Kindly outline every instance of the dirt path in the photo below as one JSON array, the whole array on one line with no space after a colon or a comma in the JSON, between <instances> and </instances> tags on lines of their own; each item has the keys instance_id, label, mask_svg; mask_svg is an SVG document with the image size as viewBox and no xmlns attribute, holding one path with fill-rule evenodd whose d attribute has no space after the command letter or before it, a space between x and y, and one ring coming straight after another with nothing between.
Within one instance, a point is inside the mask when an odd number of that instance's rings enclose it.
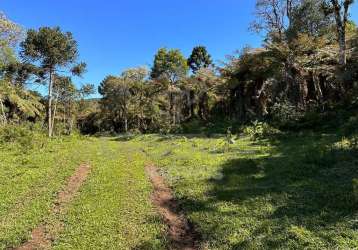
<instances>
[{"instance_id":1,"label":"dirt path","mask_svg":"<svg viewBox=\"0 0 358 250\"><path fill-rule=\"evenodd\" d=\"M51 210L51 214L55 216L55 220L50 223L46 223L35 228L32 232L30 240L26 242L21 246L15 249L20 250L50 249L51 243L54 239L54 235L62 229L63 225L58 218L60 214L64 212L66 206L73 198L79 189L86 179L90 171L90 165L84 164L78 167L73 175L69 179L66 186L60 191L54 204Z\"/></svg>"},{"instance_id":2,"label":"dirt path","mask_svg":"<svg viewBox=\"0 0 358 250\"><path fill-rule=\"evenodd\" d=\"M168 227L168 236L172 244L173 249L186 250L194 250L198 249L199 236L198 234L182 213L179 212L178 206L172 194L171 189L167 186L163 177L159 173L157 168L152 165L148 165L146 168L147 173L153 185L154 189L152 196L152 201L156 207L163 218Z\"/></svg>"}]
</instances>

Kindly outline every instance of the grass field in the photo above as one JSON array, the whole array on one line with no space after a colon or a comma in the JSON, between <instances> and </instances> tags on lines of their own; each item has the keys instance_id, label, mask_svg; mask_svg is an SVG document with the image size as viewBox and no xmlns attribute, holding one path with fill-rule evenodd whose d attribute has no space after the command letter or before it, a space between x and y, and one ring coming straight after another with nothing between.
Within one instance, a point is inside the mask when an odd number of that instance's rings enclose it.
<instances>
[{"instance_id":1,"label":"grass field","mask_svg":"<svg viewBox=\"0 0 358 250\"><path fill-rule=\"evenodd\" d=\"M298 135L270 141L251 142L246 137L240 140L225 153L220 140L204 139L184 139L170 140L154 138L150 145L156 145L147 149L154 161L164 169L177 197L188 216L198 227L203 237L203 241L209 249L255 249L280 248L301 249L306 248L317 249L358 248L358 216L357 201L354 197L352 180L358 176L358 152L348 148L335 135ZM153 141L161 141L158 147Z\"/></svg>"},{"instance_id":2,"label":"grass field","mask_svg":"<svg viewBox=\"0 0 358 250\"><path fill-rule=\"evenodd\" d=\"M29 238L32 229L44 221L60 221L64 223L63 229L58 232L52 245L56 249L165 249L169 244L165 238L165 227L150 201L151 185L143 170L146 164L153 162L159 167L172 188L181 208L200 233L202 246L207 249L265 249L269 248L296 249L358 249L358 211L357 198L354 194L354 179L358 178L358 152L350 147L350 142L335 135L325 134L315 135L306 133L253 142L246 137L239 138L234 145L226 146L224 138L208 138L197 136L167 136L151 135L109 138L71 138L51 141L47 147L25 153L16 151L10 146L4 146L0 152L0 249L18 246ZM58 192L75 169L83 162L91 164L91 173L64 214L59 219L49 212Z\"/></svg>"},{"instance_id":3,"label":"grass field","mask_svg":"<svg viewBox=\"0 0 358 250\"><path fill-rule=\"evenodd\" d=\"M143 153L138 153L111 139L72 139L66 140L55 140L51 142L47 149L33 151L25 155L12 149L3 148L0 152L0 176L1 180L0 187L0 249L17 246L30 237L32 229L42 222L55 221L64 221L64 229L57 236L52 246L56 249L125 249L144 248L161 249L166 244L163 237L165 229L149 200L151 186L143 171L146 160ZM65 185L65 181L82 162L88 162L91 166L91 173L87 180L62 218L54 218L49 211L58 191Z\"/></svg>"}]
</instances>

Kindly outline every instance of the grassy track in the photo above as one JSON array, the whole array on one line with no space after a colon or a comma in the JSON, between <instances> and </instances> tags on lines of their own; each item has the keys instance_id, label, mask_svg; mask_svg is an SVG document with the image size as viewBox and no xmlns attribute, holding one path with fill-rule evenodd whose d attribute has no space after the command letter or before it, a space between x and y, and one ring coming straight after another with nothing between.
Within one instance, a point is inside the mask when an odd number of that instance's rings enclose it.
<instances>
[{"instance_id":1,"label":"grassy track","mask_svg":"<svg viewBox=\"0 0 358 250\"><path fill-rule=\"evenodd\" d=\"M144 167L150 160L161 168L182 208L201 234L203 246L209 249L265 249L270 248L293 249L353 249L358 247L358 206L354 197L352 180L358 177L358 153L346 146L346 142L333 135L303 135L291 136L256 142L252 142L247 138L242 138L227 149L223 139L194 138L151 135L128 138L106 138L68 139L64 141L52 141L48 148L25 155L8 148L0 151L0 249L18 245L29 237L32 228L42 222L55 220L48 211L58 191L81 162L88 162L91 166L91 173L75 198L60 219L65 225L52 244L54 249L164 249L168 244L164 238L166 229L150 203L151 185L144 172Z\"/></svg>"},{"instance_id":2,"label":"grassy track","mask_svg":"<svg viewBox=\"0 0 358 250\"><path fill-rule=\"evenodd\" d=\"M135 151L123 144L114 141L110 139L95 140L89 147L89 151L95 154L88 157L93 170L90 178L84 186L82 190L81 195L73 204L68 212L65 216L66 224L66 229L55 243L54 249L163 249L164 243L163 236L164 228L160 221L160 219L153 209L149 199L151 190L151 185L145 175L144 168L145 164L147 163L143 153Z\"/></svg>"},{"instance_id":3,"label":"grassy track","mask_svg":"<svg viewBox=\"0 0 358 250\"><path fill-rule=\"evenodd\" d=\"M203 245L210 249L269 249L273 248L290 249L358 249L358 205L353 193L353 179L358 177L358 152L345 146L346 142L333 135L318 135L300 134L269 141L253 142L243 137L227 151L222 139L216 139L148 136L133 140L129 144L145 149L152 159L165 171L167 178L174 189L176 196L187 215L198 227L203 237Z\"/></svg>"},{"instance_id":4,"label":"grassy track","mask_svg":"<svg viewBox=\"0 0 358 250\"><path fill-rule=\"evenodd\" d=\"M7 148L2 148L0 152L0 220L0 250L7 247L19 245L24 239L28 237L31 229L45 219L57 192L80 163L85 160L84 147L81 146L83 142L75 140L70 140L66 141L54 141L49 144L47 148L24 154L11 147ZM77 148L77 153L73 151Z\"/></svg>"},{"instance_id":5,"label":"grassy track","mask_svg":"<svg viewBox=\"0 0 358 250\"><path fill-rule=\"evenodd\" d=\"M38 151L34 151L25 155L10 148L4 148L0 152L0 176L1 180L0 187L0 249L17 246L30 237L31 230L41 223L55 220L49 212L58 192L78 165L83 162L89 162L92 170L88 179L75 199L61 219L64 223L64 231L58 234L53 246L58 249L130 249L138 247L157 248L161 249L165 242L162 236L164 228L152 207L148 198L151 191L151 186L145 175L144 170L145 159L143 153L138 154L109 139L70 139L63 141L54 141L50 143L49 148Z\"/></svg>"}]
</instances>

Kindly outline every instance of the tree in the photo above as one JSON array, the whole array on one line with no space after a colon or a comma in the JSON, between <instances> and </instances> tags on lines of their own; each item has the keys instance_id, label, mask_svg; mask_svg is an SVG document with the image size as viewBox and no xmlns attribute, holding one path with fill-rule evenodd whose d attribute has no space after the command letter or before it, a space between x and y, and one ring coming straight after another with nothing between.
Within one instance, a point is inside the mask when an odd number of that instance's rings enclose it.
<instances>
[{"instance_id":1,"label":"tree","mask_svg":"<svg viewBox=\"0 0 358 250\"><path fill-rule=\"evenodd\" d=\"M165 48L160 48L155 56L153 66L151 71L151 75L152 79L163 79L167 80L172 84L176 84L180 78L186 76L188 72L188 68L187 61L180 51L181 50L175 49L168 50Z\"/></svg>"},{"instance_id":2,"label":"tree","mask_svg":"<svg viewBox=\"0 0 358 250\"><path fill-rule=\"evenodd\" d=\"M8 115L16 116L22 118L27 118L31 117L33 118L41 116L43 108L43 106L40 101L40 97L34 93L25 89L21 86L15 86L6 80L0 80L0 124L5 125L8 121ZM5 102L10 104L10 107L12 107L12 110L6 107Z\"/></svg>"},{"instance_id":3,"label":"tree","mask_svg":"<svg viewBox=\"0 0 358 250\"><path fill-rule=\"evenodd\" d=\"M202 68L206 68L210 66L212 63L211 57L208 53L206 47L202 46L197 46L196 48L195 46L188 60L188 64L189 66L192 70L194 74L199 70Z\"/></svg>"},{"instance_id":4,"label":"tree","mask_svg":"<svg viewBox=\"0 0 358 250\"><path fill-rule=\"evenodd\" d=\"M0 12L0 75L4 68L7 64L12 63L16 61L14 50L13 50L16 45L20 40L22 36L22 28L7 18L4 14Z\"/></svg>"},{"instance_id":5,"label":"tree","mask_svg":"<svg viewBox=\"0 0 358 250\"><path fill-rule=\"evenodd\" d=\"M326 0L323 5L324 11L325 9L326 14L330 14L333 13L335 17L336 28L338 41L339 45L339 63L342 67L346 65L346 28L348 20L349 10L350 5L354 3L354 0Z\"/></svg>"},{"instance_id":6,"label":"tree","mask_svg":"<svg viewBox=\"0 0 358 250\"><path fill-rule=\"evenodd\" d=\"M291 15L292 11L298 0L256 0L256 8L255 13L256 19L251 25L251 29L257 32L265 31L269 34L275 34L279 40L283 40L285 32L291 24Z\"/></svg>"},{"instance_id":7,"label":"tree","mask_svg":"<svg viewBox=\"0 0 358 250\"><path fill-rule=\"evenodd\" d=\"M66 77L56 76L54 83L54 102L53 119L52 123L55 124L55 119L62 121L63 126L66 134L71 134L76 116L78 116L79 110L79 101L85 97L93 93L93 85L89 84L84 85L79 89L75 86L70 77Z\"/></svg>"},{"instance_id":8,"label":"tree","mask_svg":"<svg viewBox=\"0 0 358 250\"><path fill-rule=\"evenodd\" d=\"M11 85L25 87L26 83L27 83L33 80L36 82L41 82L43 79L43 73L42 69L30 63L22 62L20 62L15 59L11 62L4 66L2 73L3 77L13 84Z\"/></svg>"},{"instance_id":9,"label":"tree","mask_svg":"<svg viewBox=\"0 0 358 250\"><path fill-rule=\"evenodd\" d=\"M43 27L38 30L32 29L28 30L26 39L21 44L21 55L23 59L39 62L41 67L47 76L48 82L48 134L50 138L52 136L54 127L52 114L53 110L53 89L54 77L59 69L67 68L72 64L74 64L78 56L77 43L70 32L63 33L59 27L52 28L48 27ZM83 73L85 64L80 64L76 69L71 72L78 74Z\"/></svg>"},{"instance_id":10,"label":"tree","mask_svg":"<svg viewBox=\"0 0 358 250\"><path fill-rule=\"evenodd\" d=\"M125 71L120 77L109 76L105 78L102 82L100 86L99 91L103 96L102 105L105 110L110 113L117 133L119 130L119 124L123 121L123 128L124 132L128 131L129 110L133 100L133 94L132 87L133 81L127 75Z\"/></svg>"},{"instance_id":11,"label":"tree","mask_svg":"<svg viewBox=\"0 0 358 250\"><path fill-rule=\"evenodd\" d=\"M195 113L201 120L207 120L209 117L209 112L210 110L209 103L215 103L216 99L216 88L221 84L221 80L212 67L207 67L205 68L200 68L196 73L196 74L187 79L187 82L184 89L186 90L186 98L184 98L186 110L189 120Z\"/></svg>"},{"instance_id":12,"label":"tree","mask_svg":"<svg viewBox=\"0 0 358 250\"><path fill-rule=\"evenodd\" d=\"M22 36L22 28L7 18L4 13L0 12L0 37L1 45L4 46L4 45L9 46L14 46L18 43Z\"/></svg>"},{"instance_id":13,"label":"tree","mask_svg":"<svg viewBox=\"0 0 358 250\"><path fill-rule=\"evenodd\" d=\"M175 125L177 121L177 109L175 99L176 93L179 91L178 86L179 81L185 77L188 73L188 68L187 61L180 51L176 49L167 50L166 48L161 48L157 53L154 60L154 64L152 68L151 75L152 79L158 80L162 80L164 83L167 82L169 83L169 106L170 113L172 117L172 123Z\"/></svg>"},{"instance_id":14,"label":"tree","mask_svg":"<svg viewBox=\"0 0 358 250\"><path fill-rule=\"evenodd\" d=\"M324 0L302 0L301 3L295 6L294 7L291 12L291 24L288 30L288 37L291 39L297 38L300 33L304 33L314 37L318 37L324 35L325 33L329 33L330 29L333 24L332 15L326 15L321 7Z\"/></svg>"},{"instance_id":15,"label":"tree","mask_svg":"<svg viewBox=\"0 0 358 250\"><path fill-rule=\"evenodd\" d=\"M147 80L148 76L148 69L145 67L139 67L135 68L128 69L121 74L121 76L131 87L131 96L132 94L131 102L131 106L133 109L133 119L136 119L136 127L140 130L144 130L143 126L144 126L143 122L145 115L145 109L147 105L150 105L148 101L148 84ZM155 100L151 99L150 101L152 102Z\"/></svg>"}]
</instances>

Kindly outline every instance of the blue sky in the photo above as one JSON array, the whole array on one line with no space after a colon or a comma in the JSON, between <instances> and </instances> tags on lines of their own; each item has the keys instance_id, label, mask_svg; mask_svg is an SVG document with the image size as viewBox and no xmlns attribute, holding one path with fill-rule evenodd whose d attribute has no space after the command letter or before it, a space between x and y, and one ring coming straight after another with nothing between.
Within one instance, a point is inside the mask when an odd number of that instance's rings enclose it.
<instances>
[{"instance_id":1,"label":"blue sky","mask_svg":"<svg viewBox=\"0 0 358 250\"><path fill-rule=\"evenodd\" d=\"M88 66L88 71L83 78L75 81L79 84L84 83L92 83L96 85L108 74L119 74L123 69L143 65L151 66L154 55L159 47L177 48L181 49L185 56L189 56L193 47L200 44L206 46L215 61L224 60L225 56L247 45L254 47L260 46L262 38L248 31L248 27L253 18L255 0L0 0L0 9L12 20L27 28L37 28L41 26L59 26L65 31L71 31L78 42L81 60L86 62ZM351 11L353 20L358 21L358 4L354 4Z\"/></svg>"}]
</instances>

